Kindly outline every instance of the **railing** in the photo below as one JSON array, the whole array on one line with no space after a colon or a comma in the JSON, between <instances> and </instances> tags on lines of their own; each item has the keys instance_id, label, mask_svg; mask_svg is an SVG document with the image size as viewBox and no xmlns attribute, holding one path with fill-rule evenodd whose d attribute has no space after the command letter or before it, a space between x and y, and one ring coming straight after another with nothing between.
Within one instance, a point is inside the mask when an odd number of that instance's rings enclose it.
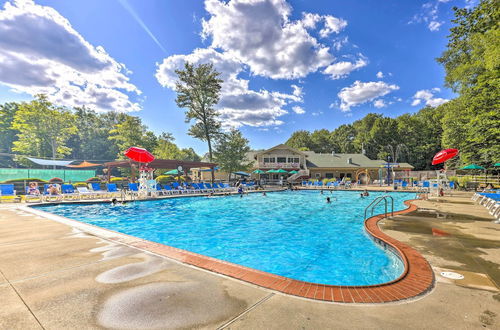
<instances>
[{"instance_id":1,"label":"railing","mask_svg":"<svg viewBox=\"0 0 500 330\"><path fill-rule=\"evenodd\" d=\"M393 197L388 195L383 195L385 196L380 196L374 199L365 209L364 216L364 220L368 219L367 218L367 214L371 207L371 216L373 216L374 209L380 202L384 201L385 206L385 210L384 217L386 217L388 213L388 198L390 198L391 202L391 216L395 215L394 214L394 201Z\"/></svg>"},{"instance_id":2,"label":"railing","mask_svg":"<svg viewBox=\"0 0 500 330\"><path fill-rule=\"evenodd\" d=\"M287 178L288 183L289 182L293 182L297 179L304 176L310 176L310 172L307 168L306 170L299 170L298 173L294 174Z\"/></svg>"},{"instance_id":3,"label":"railing","mask_svg":"<svg viewBox=\"0 0 500 330\"><path fill-rule=\"evenodd\" d=\"M275 163L263 162L259 162L259 168L270 168L274 169L281 168L292 168L292 169L301 167L299 163L281 163L273 162Z\"/></svg>"}]
</instances>

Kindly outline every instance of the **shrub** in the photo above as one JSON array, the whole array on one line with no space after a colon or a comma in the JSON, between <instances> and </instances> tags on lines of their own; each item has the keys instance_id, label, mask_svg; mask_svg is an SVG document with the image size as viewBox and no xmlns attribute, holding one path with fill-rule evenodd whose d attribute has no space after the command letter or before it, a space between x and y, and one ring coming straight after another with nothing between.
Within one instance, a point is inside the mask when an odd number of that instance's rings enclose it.
<instances>
[{"instance_id":1,"label":"shrub","mask_svg":"<svg viewBox=\"0 0 500 330\"><path fill-rule=\"evenodd\" d=\"M87 179L86 182L101 182L101 179L97 177L94 177Z\"/></svg>"},{"instance_id":2,"label":"shrub","mask_svg":"<svg viewBox=\"0 0 500 330\"><path fill-rule=\"evenodd\" d=\"M52 183L62 183L65 181L60 178L56 177L53 178L52 178L47 182Z\"/></svg>"},{"instance_id":3,"label":"shrub","mask_svg":"<svg viewBox=\"0 0 500 330\"><path fill-rule=\"evenodd\" d=\"M460 186L461 187L466 188L471 181L472 183L472 177L470 176L461 176L463 177L458 177L458 182Z\"/></svg>"},{"instance_id":4,"label":"shrub","mask_svg":"<svg viewBox=\"0 0 500 330\"><path fill-rule=\"evenodd\" d=\"M156 176L156 181L161 184L166 184L166 183L174 181L173 177L169 175L161 175L157 177Z\"/></svg>"},{"instance_id":5,"label":"shrub","mask_svg":"<svg viewBox=\"0 0 500 330\"><path fill-rule=\"evenodd\" d=\"M112 177L110 180L110 182L114 182L127 181L127 179L122 177Z\"/></svg>"},{"instance_id":6,"label":"shrub","mask_svg":"<svg viewBox=\"0 0 500 330\"><path fill-rule=\"evenodd\" d=\"M4 181L1 183L7 184L9 183L22 182L26 181L27 183L32 182L44 183L48 183L48 181L36 178L21 178L17 179L12 179Z\"/></svg>"}]
</instances>

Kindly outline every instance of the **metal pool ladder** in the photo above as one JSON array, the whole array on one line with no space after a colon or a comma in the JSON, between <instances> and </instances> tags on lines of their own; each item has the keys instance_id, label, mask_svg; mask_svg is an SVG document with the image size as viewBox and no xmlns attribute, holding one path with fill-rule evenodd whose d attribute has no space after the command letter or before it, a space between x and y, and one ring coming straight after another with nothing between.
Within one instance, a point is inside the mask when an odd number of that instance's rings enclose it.
<instances>
[{"instance_id":1,"label":"metal pool ladder","mask_svg":"<svg viewBox=\"0 0 500 330\"><path fill-rule=\"evenodd\" d=\"M388 195L383 195L385 196L380 196L376 198L365 208L364 219L365 220L367 219L367 215L369 210L371 210L371 216L373 216L374 209L380 202L384 201L385 206L385 210L384 217L386 217L388 213L389 200L388 200L390 197L391 216L395 215L394 214L394 200L392 196Z\"/></svg>"}]
</instances>

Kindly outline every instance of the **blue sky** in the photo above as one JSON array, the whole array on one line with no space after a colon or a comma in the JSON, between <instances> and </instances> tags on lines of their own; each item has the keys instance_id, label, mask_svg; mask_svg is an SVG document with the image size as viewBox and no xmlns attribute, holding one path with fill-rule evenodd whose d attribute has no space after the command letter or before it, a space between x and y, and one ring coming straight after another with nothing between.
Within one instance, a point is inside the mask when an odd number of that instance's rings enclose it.
<instances>
[{"instance_id":1,"label":"blue sky","mask_svg":"<svg viewBox=\"0 0 500 330\"><path fill-rule=\"evenodd\" d=\"M86 105L100 111L126 111L141 118L155 132L172 132L180 147L194 147L200 154L206 151L205 144L186 135L189 125L184 122L184 112L175 106L175 70L187 60L195 63L212 62L225 79L219 106L225 127L238 127L250 141L252 148L266 148L283 142L296 130L332 129L361 118L371 111L391 116L417 111L425 105L435 106L453 98L453 93L443 87L444 69L434 61L445 48L453 6L461 7L475 5L471 0L391 1L359 0L355 1L213 0L154 1L125 0L1 1L0 18L0 102L28 100L36 93L47 93L54 102L68 106Z\"/></svg>"}]
</instances>

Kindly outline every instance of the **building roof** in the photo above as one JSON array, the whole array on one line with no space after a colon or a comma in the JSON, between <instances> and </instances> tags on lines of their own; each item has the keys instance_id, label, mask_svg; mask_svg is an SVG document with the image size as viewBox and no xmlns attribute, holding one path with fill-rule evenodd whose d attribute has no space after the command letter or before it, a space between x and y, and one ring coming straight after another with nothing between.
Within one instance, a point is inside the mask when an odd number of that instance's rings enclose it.
<instances>
[{"instance_id":1,"label":"building roof","mask_svg":"<svg viewBox=\"0 0 500 330\"><path fill-rule=\"evenodd\" d=\"M362 154L326 154L316 153L312 151L306 151L303 153L307 154L306 164L308 168L378 168L383 166L386 162L382 160L373 160L369 159L366 155ZM407 163L399 163L399 168L407 168L411 169L414 167ZM351 159L351 162L349 163L348 159Z\"/></svg>"},{"instance_id":2,"label":"building roof","mask_svg":"<svg viewBox=\"0 0 500 330\"><path fill-rule=\"evenodd\" d=\"M267 153L274 150L279 149L287 149L292 151L295 153L303 155L306 155L306 153L302 151L298 150L284 144L280 144L266 150L262 150L255 153L255 155L261 154L263 153Z\"/></svg>"}]
</instances>

